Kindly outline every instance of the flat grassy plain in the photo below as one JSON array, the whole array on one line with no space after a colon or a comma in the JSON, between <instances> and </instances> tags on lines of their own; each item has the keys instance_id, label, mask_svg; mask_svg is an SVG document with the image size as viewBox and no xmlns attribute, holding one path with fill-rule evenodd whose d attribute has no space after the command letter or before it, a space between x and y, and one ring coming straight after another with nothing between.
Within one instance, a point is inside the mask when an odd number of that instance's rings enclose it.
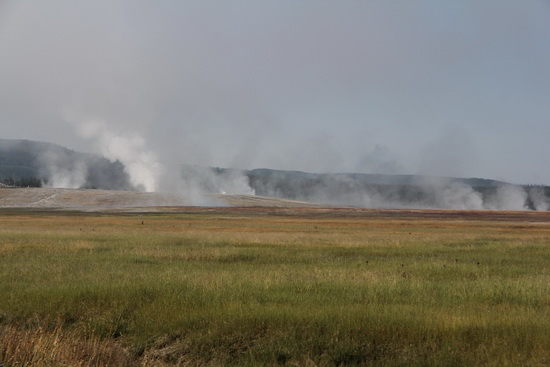
<instances>
[{"instance_id":1,"label":"flat grassy plain","mask_svg":"<svg viewBox=\"0 0 550 367\"><path fill-rule=\"evenodd\" d=\"M271 208L166 208L163 212L140 213L92 213L0 208L0 361L5 366L343 366L550 366L550 213Z\"/></svg>"}]
</instances>

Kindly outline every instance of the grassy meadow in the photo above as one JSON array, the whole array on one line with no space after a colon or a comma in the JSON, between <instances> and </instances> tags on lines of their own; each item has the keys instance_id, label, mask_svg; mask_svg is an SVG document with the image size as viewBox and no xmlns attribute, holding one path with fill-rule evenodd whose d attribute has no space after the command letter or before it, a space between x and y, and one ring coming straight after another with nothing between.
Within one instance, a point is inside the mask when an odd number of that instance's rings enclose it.
<instances>
[{"instance_id":1,"label":"grassy meadow","mask_svg":"<svg viewBox=\"0 0 550 367\"><path fill-rule=\"evenodd\" d=\"M192 209L160 213L89 213L0 209L0 363L6 366L434 366L550 366L550 213L521 213L291 209Z\"/></svg>"}]
</instances>

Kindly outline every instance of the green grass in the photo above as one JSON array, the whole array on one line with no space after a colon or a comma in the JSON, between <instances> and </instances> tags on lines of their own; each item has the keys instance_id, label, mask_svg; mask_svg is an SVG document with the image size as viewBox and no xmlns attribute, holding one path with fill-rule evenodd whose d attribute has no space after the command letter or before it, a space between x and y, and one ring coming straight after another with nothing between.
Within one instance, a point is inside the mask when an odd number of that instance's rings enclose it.
<instances>
[{"instance_id":1,"label":"green grass","mask_svg":"<svg viewBox=\"0 0 550 367\"><path fill-rule=\"evenodd\" d=\"M522 225L489 219L479 222L437 218L357 216L321 217L304 214L283 217L266 214L231 213L124 215L78 215L58 213L27 213L23 211L0 216L0 325L19 337L0 337L0 360L7 366L37 361L58 365L64 352L37 360L37 350L15 353L13 345L38 334L20 334L38 329L62 345L72 338L102 348L104 365L277 365L488 366L547 365L550 361L550 222ZM96 358L75 355L69 364L101 365ZM108 363L109 352L118 348L118 355Z\"/></svg>"}]
</instances>

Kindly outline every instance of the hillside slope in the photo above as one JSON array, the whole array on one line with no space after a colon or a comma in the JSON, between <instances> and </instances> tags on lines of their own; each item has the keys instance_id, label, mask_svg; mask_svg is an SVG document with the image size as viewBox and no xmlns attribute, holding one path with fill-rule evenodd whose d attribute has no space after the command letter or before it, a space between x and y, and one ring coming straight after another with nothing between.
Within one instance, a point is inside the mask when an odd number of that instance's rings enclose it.
<instances>
[{"instance_id":1,"label":"hillside slope","mask_svg":"<svg viewBox=\"0 0 550 367\"><path fill-rule=\"evenodd\" d=\"M0 139L0 181L8 183L17 183L21 186L39 186L43 184L54 187L90 188L128 190L134 189L130 183L128 175L124 171L124 166L119 162L112 162L101 156L92 154L76 152L58 145L48 143L23 140L14 140Z\"/></svg>"}]
</instances>

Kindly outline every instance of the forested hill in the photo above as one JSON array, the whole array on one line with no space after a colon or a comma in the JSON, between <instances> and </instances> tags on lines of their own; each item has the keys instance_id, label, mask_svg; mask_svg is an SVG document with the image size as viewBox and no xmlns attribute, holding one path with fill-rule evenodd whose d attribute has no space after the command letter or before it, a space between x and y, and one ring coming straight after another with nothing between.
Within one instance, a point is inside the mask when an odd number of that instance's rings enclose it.
<instances>
[{"instance_id":1,"label":"forested hill","mask_svg":"<svg viewBox=\"0 0 550 367\"><path fill-rule=\"evenodd\" d=\"M548 210L550 206L550 187L537 185L527 186L514 185L500 181L478 178L451 178L409 175L354 174L342 173L319 174L295 171L286 171L266 169L256 169L244 172L248 177L250 186L257 195L287 199L363 207L394 208L412 208L473 209L515 210L529 209Z\"/></svg>"},{"instance_id":2,"label":"forested hill","mask_svg":"<svg viewBox=\"0 0 550 367\"><path fill-rule=\"evenodd\" d=\"M430 182L450 181L463 184L474 187L493 187L505 185L509 185L509 183L496 180L477 178L450 178L426 176L417 175L379 174L343 173L330 173L320 174L297 171L291 171L267 169L253 169L246 172L252 181L262 180L273 181L298 182L311 181L325 181L331 178L338 178L341 180L360 182L373 185L415 185Z\"/></svg>"},{"instance_id":3,"label":"forested hill","mask_svg":"<svg viewBox=\"0 0 550 367\"><path fill-rule=\"evenodd\" d=\"M8 185L21 186L40 186L44 185L83 188L120 189L127 190L133 189L130 183L128 175L124 172L124 166L119 162L112 162L101 156L92 154L77 152L55 144L25 140L14 140L0 139L0 182Z\"/></svg>"}]
</instances>

